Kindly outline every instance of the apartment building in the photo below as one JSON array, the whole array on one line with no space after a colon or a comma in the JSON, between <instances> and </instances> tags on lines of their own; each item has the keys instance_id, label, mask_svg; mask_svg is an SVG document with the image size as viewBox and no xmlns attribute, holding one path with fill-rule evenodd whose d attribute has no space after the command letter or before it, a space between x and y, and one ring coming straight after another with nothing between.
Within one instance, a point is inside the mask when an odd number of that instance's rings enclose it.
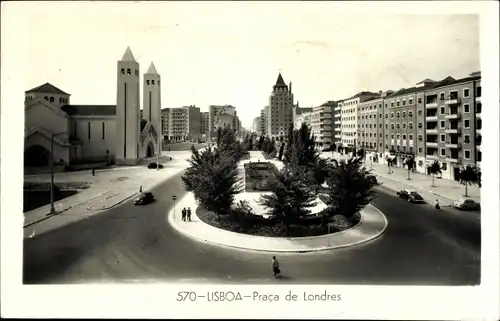
<instances>
[{"instance_id":1,"label":"apartment building","mask_svg":"<svg viewBox=\"0 0 500 321\"><path fill-rule=\"evenodd\" d=\"M261 125L260 123L261 128L260 131L261 135L266 136L267 134L267 118L269 107L270 106L265 106L261 111L260 117Z\"/></svg>"},{"instance_id":2,"label":"apartment building","mask_svg":"<svg viewBox=\"0 0 500 321\"><path fill-rule=\"evenodd\" d=\"M313 110L313 108L312 107L308 108L302 108L298 106L294 106L293 109L292 113L293 123L294 129L297 129L301 127L303 122L304 123L308 124L307 125L311 126L311 118Z\"/></svg>"},{"instance_id":3,"label":"apartment building","mask_svg":"<svg viewBox=\"0 0 500 321\"><path fill-rule=\"evenodd\" d=\"M315 136L317 141L322 148L330 148L334 143L334 132L333 128L334 114L334 110L338 103L334 101L329 101L319 106L313 108L311 114L311 122L312 132Z\"/></svg>"},{"instance_id":4,"label":"apartment building","mask_svg":"<svg viewBox=\"0 0 500 321\"><path fill-rule=\"evenodd\" d=\"M480 147L482 139L481 132L482 126L481 113L482 109L481 98L481 73L472 73L467 78L455 79L448 77L433 86L435 87L425 91L425 160L427 165L437 160L442 168L442 177L449 179L458 179L459 170L462 166L473 165L480 165L481 155Z\"/></svg>"},{"instance_id":5,"label":"apartment building","mask_svg":"<svg viewBox=\"0 0 500 321\"><path fill-rule=\"evenodd\" d=\"M200 134L202 137L205 141L208 136L210 126L209 125L209 112L200 112Z\"/></svg>"},{"instance_id":6,"label":"apartment building","mask_svg":"<svg viewBox=\"0 0 500 321\"><path fill-rule=\"evenodd\" d=\"M267 114L267 128L266 133L269 138L277 140L282 140L286 138L290 126L293 126L293 108L294 106L293 101L292 82L288 87L285 82L280 72L277 81L273 87L273 91L269 99L269 106Z\"/></svg>"},{"instance_id":7,"label":"apartment building","mask_svg":"<svg viewBox=\"0 0 500 321\"><path fill-rule=\"evenodd\" d=\"M200 109L197 107L192 105L178 108L163 108L161 112L162 124L162 133L165 140L172 141L195 141L200 139L201 119Z\"/></svg>"},{"instance_id":8,"label":"apartment building","mask_svg":"<svg viewBox=\"0 0 500 321\"><path fill-rule=\"evenodd\" d=\"M342 104L341 112L342 116L341 121L341 137L342 146L349 152L353 152L356 148L358 127L357 129L358 108L359 104L365 101L370 98L379 97L379 94L366 91L363 91L347 99L343 100Z\"/></svg>"},{"instance_id":9,"label":"apartment building","mask_svg":"<svg viewBox=\"0 0 500 321\"><path fill-rule=\"evenodd\" d=\"M422 89L418 87L411 87L398 90L385 98L384 103L384 122L383 127L384 131L383 135L384 157L390 157L394 166L402 167L408 157L415 157L417 133L417 93Z\"/></svg>"},{"instance_id":10,"label":"apartment building","mask_svg":"<svg viewBox=\"0 0 500 321\"><path fill-rule=\"evenodd\" d=\"M252 132L258 134L256 135L260 135L261 127L261 117L255 117L252 123Z\"/></svg>"},{"instance_id":11,"label":"apartment building","mask_svg":"<svg viewBox=\"0 0 500 321\"><path fill-rule=\"evenodd\" d=\"M358 142L357 147L365 150L367 158L374 162L378 162L382 160L384 149L384 127L384 99L388 92L384 93L380 93L380 97L375 97L369 98L359 104L358 109Z\"/></svg>"},{"instance_id":12,"label":"apartment building","mask_svg":"<svg viewBox=\"0 0 500 321\"><path fill-rule=\"evenodd\" d=\"M334 142L337 148L342 146L342 137L341 132L342 128L341 127L342 111L343 101L338 101L336 107L334 107L334 112L333 116L334 122L333 126L334 138Z\"/></svg>"},{"instance_id":13,"label":"apartment building","mask_svg":"<svg viewBox=\"0 0 500 321\"><path fill-rule=\"evenodd\" d=\"M216 137L217 128L230 126L229 127L238 131L241 127L241 123L237 115L236 107L229 105L209 105L209 138L212 142Z\"/></svg>"}]
</instances>

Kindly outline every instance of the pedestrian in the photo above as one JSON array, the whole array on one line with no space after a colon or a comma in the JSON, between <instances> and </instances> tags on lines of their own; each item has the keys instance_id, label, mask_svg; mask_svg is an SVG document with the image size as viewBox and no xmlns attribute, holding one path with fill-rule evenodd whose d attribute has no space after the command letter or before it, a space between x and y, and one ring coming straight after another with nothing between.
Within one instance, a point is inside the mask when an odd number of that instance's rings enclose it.
<instances>
[{"instance_id":1,"label":"pedestrian","mask_svg":"<svg viewBox=\"0 0 500 321\"><path fill-rule=\"evenodd\" d=\"M142 185L140 185L139 193L142 193Z\"/></svg>"},{"instance_id":2,"label":"pedestrian","mask_svg":"<svg viewBox=\"0 0 500 321\"><path fill-rule=\"evenodd\" d=\"M183 208L182 211L182 221L186 221L186 215L187 213L186 208Z\"/></svg>"},{"instance_id":3,"label":"pedestrian","mask_svg":"<svg viewBox=\"0 0 500 321\"><path fill-rule=\"evenodd\" d=\"M92 168L92 175L95 176L95 168Z\"/></svg>"},{"instance_id":4,"label":"pedestrian","mask_svg":"<svg viewBox=\"0 0 500 321\"><path fill-rule=\"evenodd\" d=\"M435 208L436 210L441 211L440 205L438 200L436 198L435 204Z\"/></svg>"},{"instance_id":5,"label":"pedestrian","mask_svg":"<svg viewBox=\"0 0 500 321\"><path fill-rule=\"evenodd\" d=\"M188 207L187 212L187 220L190 221L191 221L191 211L190 207Z\"/></svg>"},{"instance_id":6,"label":"pedestrian","mask_svg":"<svg viewBox=\"0 0 500 321\"><path fill-rule=\"evenodd\" d=\"M276 256L273 256L272 263L272 268L274 277L277 278L280 273L281 275L280 266L278 260L277 261Z\"/></svg>"}]
</instances>

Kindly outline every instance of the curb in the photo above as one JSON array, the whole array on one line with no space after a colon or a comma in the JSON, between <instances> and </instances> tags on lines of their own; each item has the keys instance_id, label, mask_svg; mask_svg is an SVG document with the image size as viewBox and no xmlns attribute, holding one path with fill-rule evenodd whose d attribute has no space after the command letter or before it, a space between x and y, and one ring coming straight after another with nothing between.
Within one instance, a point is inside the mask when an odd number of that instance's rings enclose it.
<instances>
[{"instance_id":1,"label":"curb","mask_svg":"<svg viewBox=\"0 0 500 321\"><path fill-rule=\"evenodd\" d=\"M95 210L98 211L107 210L112 208L122 203L138 194L138 192L133 193L135 194L130 195L114 204L107 207L101 208Z\"/></svg>"},{"instance_id":2,"label":"curb","mask_svg":"<svg viewBox=\"0 0 500 321\"><path fill-rule=\"evenodd\" d=\"M325 246L303 249L266 249L245 247L237 245L227 244L206 239L183 229L173 220L173 210L169 211L167 221L178 233L189 236L196 240L221 246L235 249L260 252L291 253L300 253L317 252L330 250L358 245L374 240L383 234L387 228L388 224L388 221L384 214L377 208L370 204L368 204L384 218L384 227L374 235L359 241L337 245ZM198 219L199 222L209 228L218 230L219 231L227 233L232 233L238 235L241 233L227 231L217 228L206 223L199 219L196 215L196 211L194 211L193 217ZM322 235L322 236L287 238L281 238L287 240L292 240L322 238L330 237L330 235ZM363 220L363 216L361 213L361 218L360 223L346 230L341 231L333 234L337 235L351 231L357 226L359 226ZM260 238L267 238L260 236L253 236ZM244 235L248 237L252 235ZM278 238L270 238L274 240Z\"/></svg>"},{"instance_id":3,"label":"curb","mask_svg":"<svg viewBox=\"0 0 500 321\"><path fill-rule=\"evenodd\" d=\"M90 198L76 204L70 206L62 210L58 211L55 212L55 213L47 215L41 218L27 224L23 225L23 228L25 228L45 220L59 214L64 212L72 208L82 204L96 198L105 194L111 191L112 190L107 190L107 191L100 193Z\"/></svg>"}]
</instances>

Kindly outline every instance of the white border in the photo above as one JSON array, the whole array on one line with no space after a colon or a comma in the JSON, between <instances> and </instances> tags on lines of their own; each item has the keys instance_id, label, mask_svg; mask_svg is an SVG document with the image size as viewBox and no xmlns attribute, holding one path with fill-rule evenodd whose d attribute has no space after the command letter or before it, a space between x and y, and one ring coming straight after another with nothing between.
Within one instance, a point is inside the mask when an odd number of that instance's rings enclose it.
<instances>
[{"instance_id":1,"label":"white border","mask_svg":"<svg viewBox=\"0 0 500 321\"><path fill-rule=\"evenodd\" d=\"M251 303L179 303L175 301L175 294L179 289L160 284L115 286L101 285L97 290L94 285L72 286L21 286L22 256L22 205L22 164L23 110L22 92L27 89L19 85L19 77L29 72L17 63L14 70L11 63L25 59L27 53L15 46L8 48L2 47L2 90L1 131L2 135L1 180L2 184L1 205L1 263L1 305L3 317L62 317L183 318L188 317L211 318L220 317L277 318L313 318L428 319L498 319L499 292L498 229L499 225L498 142L499 99L498 62L499 53L498 15L499 7L497 2L466 2L439 1L433 2L363 2L361 7L357 2L338 3L328 2L314 3L316 10L323 10L332 7L337 14L356 13L380 14L397 13L419 14L454 13L481 13L480 35L483 88L485 106L489 106L484 128L486 139L483 143L486 152L482 162L483 171L487 171L487 175L483 175L482 208L491 210L484 212L482 238L483 251L481 268L482 284L477 287L429 287L323 286L217 286L216 290L265 291L284 294L292 288L295 293L306 289L313 291L329 291L342 294L342 303L309 304L276 302L263 304ZM13 19L26 24L31 23L22 16L15 16L21 12L14 7L33 6L48 8L62 3L7 3L2 4L2 43L16 36L19 30L6 28L7 23ZM202 292L215 287L199 285L186 285L181 289ZM304 3L273 4L284 8L304 8ZM15 106L6 106L6 95L15 95L18 102ZM213 2L193 5L217 6ZM130 9L133 3L121 4ZM102 3L103 6L116 5ZM94 2L92 10L98 5ZM254 6L264 5L256 2Z\"/></svg>"}]
</instances>

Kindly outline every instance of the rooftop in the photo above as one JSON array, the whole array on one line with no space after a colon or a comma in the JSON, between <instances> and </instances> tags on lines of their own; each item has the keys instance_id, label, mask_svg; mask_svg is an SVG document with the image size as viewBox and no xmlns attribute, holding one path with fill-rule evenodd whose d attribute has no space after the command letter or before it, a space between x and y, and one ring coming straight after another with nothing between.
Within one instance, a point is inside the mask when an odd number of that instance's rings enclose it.
<instances>
[{"instance_id":1,"label":"rooftop","mask_svg":"<svg viewBox=\"0 0 500 321\"><path fill-rule=\"evenodd\" d=\"M116 105L65 105L60 108L70 115L82 115L89 116L93 115L100 116L112 116L116 115Z\"/></svg>"},{"instance_id":2,"label":"rooftop","mask_svg":"<svg viewBox=\"0 0 500 321\"><path fill-rule=\"evenodd\" d=\"M29 90L24 93L42 93L55 94L70 95L51 84L47 82L47 83Z\"/></svg>"}]
</instances>

